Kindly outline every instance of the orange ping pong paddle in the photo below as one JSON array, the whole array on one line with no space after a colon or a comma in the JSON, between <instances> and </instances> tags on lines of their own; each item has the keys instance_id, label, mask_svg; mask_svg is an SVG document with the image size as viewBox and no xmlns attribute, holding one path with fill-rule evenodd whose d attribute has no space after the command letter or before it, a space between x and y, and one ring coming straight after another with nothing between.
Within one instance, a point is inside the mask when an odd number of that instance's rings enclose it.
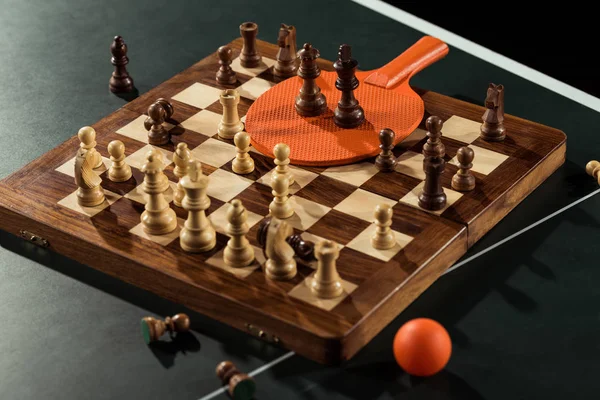
<instances>
[{"instance_id":1,"label":"orange ping pong paddle","mask_svg":"<svg viewBox=\"0 0 600 400\"><path fill-rule=\"evenodd\" d=\"M410 78L423 69L444 57L449 51L447 44L435 37L425 36L387 64L377 69L369 71L355 71L360 85L353 92L364 112L365 121L356 128L341 128L334 123L333 116L342 92L334 86L338 76L335 71L322 71L315 81L326 99L327 109L320 115L313 117L303 117L296 112L295 101L304 80L297 75L274 85L255 100L246 114L245 127L256 150L272 157L274 145L284 143L290 147L290 164L313 166L328 166L349 164L379 154L379 131L387 127L395 132L394 145L398 144L418 127L424 115L424 102L409 84Z\"/></svg>"}]
</instances>

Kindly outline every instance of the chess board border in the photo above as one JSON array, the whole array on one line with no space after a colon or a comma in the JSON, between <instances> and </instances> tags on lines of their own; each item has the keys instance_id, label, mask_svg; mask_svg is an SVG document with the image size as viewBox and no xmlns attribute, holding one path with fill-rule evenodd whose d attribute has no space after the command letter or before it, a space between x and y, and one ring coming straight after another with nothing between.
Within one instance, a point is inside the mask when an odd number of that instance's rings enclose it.
<instances>
[{"instance_id":1,"label":"chess board border","mask_svg":"<svg viewBox=\"0 0 600 400\"><path fill-rule=\"evenodd\" d=\"M469 204L468 215L475 216L465 221L460 209L454 210L455 214L439 218L454 229L455 234L438 253L425 256L417 269L406 279L395 278L394 268L381 269L377 274L381 280L397 287L388 287L390 295L386 300L370 311L356 325L336 327L347 334L340 336L329 336L317 327L312 332L299 325L284 323L268 313L204 288L191 280L182 281L180 277L152 267L154 260L150 257L135 257L127 253L126 249L115 249L83 232L80 237L70 234L76 227L66 225L59 206L55 204L42 204L28 193L26 187L34 178L35 173L48 165L60 165L68 160L79 143L76 136L6 178L0 184L0 216L2 220L2 229L31 241L48 244L50 249L122 280L199 311L213 318L252 334L262 331L268 333L264 337L273 339L275 331L281 345L316 361L330 364L349 359L356 353L429 286L476 242L565 161L566 137L558 130L506 114L506 128L515 132L525 129L541 138L550 137L548 147L540 150L545 156L530 157L535 163L527 173L507 187L497 187L504 192L491 203ZM214 87L218 87L214 80L216 54L212 54L98 122L115 131L122 126L123 118L133 120L146 112L146 106L169 86L172 94L179 93L190 85L190 78ZM424 90L415 88L425 101L426 115L438 115L444 120L454 115L473 120L481 119L483 107ZM175 114L191 115L196 111L192 106L177 101ZM259 41L258 50L271 57L275 56L276 46ZM69 215L69 222L87 230L84 216L76 217ZM238 54L241 49L241 39L237 39L229 44ZM319 60L321 68L331 69L331 62ZM488 145L483 142L482 147L506 146L510 148L511 144ZM240 73L241 81L251 79ZM415 210L416 215L425 214L422 210ZM329 324L335 325L339 320Z\"/></svg>"}]
</instances>

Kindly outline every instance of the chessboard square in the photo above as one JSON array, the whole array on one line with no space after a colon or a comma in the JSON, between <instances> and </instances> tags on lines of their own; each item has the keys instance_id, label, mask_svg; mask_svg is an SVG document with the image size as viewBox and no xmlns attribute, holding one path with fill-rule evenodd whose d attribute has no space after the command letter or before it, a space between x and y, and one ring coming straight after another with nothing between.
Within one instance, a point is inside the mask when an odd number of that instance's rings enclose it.
<instances>
[{"instance_id":1,"label":"chessboard square","mask_svg":"<svg viewBox=\"0 0 600 400\"><path fill-rule=\"evenodd\" d=\"M239 95L248 99L255 100L264 93L276 84L260 78L254 78L237 88Z\"/></svg>"},{"instance_id":2,"label":"chessboard square","mask_svg":"<svg viewBox=\"0 0 600 400\"><path fill-rule=\"evenodd\" d=\"M425 182L422 182L411 191L398 201L402 203L426 212L437 215L441 215L445 210L451 206L462 197L463 194L448 188L444 188L444 192L447 198L445 206L440 210L435 211L423 209L419 205L418 197L423 187Z\"/></svg>"},{"instance_id":3,"label":"chessboard square","mask_svg":"<svg viewBox=\"0 0 600 400\"><path fill-rule=\"evenodd\" d=\"M233 173L221 169L217 169L210 175L209 182L207 189L207 194L210 196L222 201L227 202L235 197L254 183L253 181Z\"/></svg>"},{"instance_id":4,"label":"chessboard square","mask_svg":"<svg viewBox=\"0 0 600 400\"><path fill-rule=\"evenodd\" d=\"M165 246L169 245L172 242L179 237L179 234L184 225L185 222L186 221L180 218L176 218L178 223L176 229L166 234L160 235L156 235L150 234L144 231L143 226L141 222L132 228L129 232L145 239L150 240L160 245Z\"/></svg>"},{"instance_id":5,"label":"chessboard square","mask_svg":"<svg viewBox=\"0 0 600 400\"><path fill-rule=\"evenodd\" d=\"M234 71L246 75L254 77L260 74L275 64L277 61L263 56L258 66L253 68L246 68L241 65L241 61L239 56L232 60L231 67Z\"/></svg>"},{"instance_id":6,"label":"chessboard square","mask_svg":"<svg viewBox=\"0 0 600 400\"><path fill-rule=\"evenodd\" d=\"M303 231L308 229L312 226L329 212L331 208L309 200L296 196L291 196L288 200L294 211L294 215L284 220L291 226Z\"/></svg>"},{"instance_id":7,"label":"chessboard square","mask_svg":"<svg viewBox=\"0 0 600 400\"><path fill-rule=\"evenodd\" d=\"M393 230L392 231L396 238L396 243L391 249L380 250L373 247L371 243L371 237L375 234L377 227L375 223L373 223L350 242L346 246L386 262L393 258L396 254L410 243L414 238L410 236Z\"/></svg>"},{"instance_id":8,"label":"chessboard square","mask_svg":"<svg viewBox=\"0 0 600 400\"><path fill-rule=\"evenodd\" d=\"M125 160L126 163L133 167L141 170L143 166L146 162L147 153L154 149L163 152L163 159L165 167L169 165L173 162L173 152L170 151L157 146L150 145L148 144L126 157Z\"/></svg>"},{"instance_id":9,"label":"chessboard square","mask_svg":"<svg viewBox=\"0 0 600 400\"><path fill-rule=\"evenodd\" d=\"M185 129L199 133L204 135L210 137L214 136L218 130L218 126L223 116L210 110L201 110L201 111L182 122L179 124Z\"/></svg>"},{"instance_id":10,"label":"chessboard square","mask_svg":"<svg viewBox=\"0 0 600 400\"><path fill-rule=\"evenodd\" d=\"M219 168L236 157L237 151L236 147L226 142L211 138L210 138L191 151L192 155L203 164L208 164L217 168Z\"/></svg>"},{"instance_id":11,"label":"chessboard square","mask_svg":"<svg viewBox=\"0 0 600 400\"><path fill-rule=\"evenodd\" d=\"M309 276L291 290L288 294L290 297L295 298L327 311L330 311L339 304L357 288L357 285L342 279L341 283L343 288L343 292L340 296L330 299L325 299L317 297L312 291L310 287L314 276L316 272Z\"/></svg>"},{"instance_id":12,"label":"chessboard square","mask_svg":"<svg viewBox=\"0 0 600 400\"><path fill-rule=\"evenodd\" d=\"M226 232L227 226L228 225L227 214L228 211L231 206L229 203L225 203L220 207L209 215L208 218L211 222L213 226L216 231L225 235L228 236ZM247 221L248 229L252 228L256 224L261 221L265 217L260 215L246 209L247 217Z\"/></svg>"},{"instance_id":13,"label":"chessboard square","mask_svg":"<svg viewBox=\"0 0 600 400\"><path fill-rule=\"evenodd\" d=\"M294 194L307 185L320 175L315 173L295 166L289 165L289 168L294 180L293 184L289 186L289 193L290 195ZM258 178L257 182L265 185L271 187L271 179L274 172L276 168L274 168L259 179Z\"/></svg>"},{"instance_id":14,"label":"chessboard square","mask_svg":"<svg viewBox=\"0 0 600 400\"><path fill-rule=\"evenodd\" d=\"M148 130L145 129L144 122L148 115L140 115L140 116L117 130L116 133L133 139L145 143L149 143L148 134ZM162 123L166 130L170 130L175 126L167 122Z\"/></svg>"},{"instance_id":15,"label":"chessboard square","mask_svg":"<svg viewBox=\"0 0 600 400\"><path fill-rule=\"evenodd\" d=\"M251 264L245 267L231 267L226 265L223 258L224 252L224 248L220 250L207 260L206 261L209 265L225 270L225 271L234 275L239 278L243 279L249 276L256 270L262 266L266 261L262 249L252 245L254 252L255 258Z\"/></svg>"},{"instance_id":16,"label":"chessboard square","mask_svg":"<svg viewBox=\"0 0 600 400\"><path fill-rule=\"evenodd\" d=\"M55 169L58 172L65 174L74 178L75 174L74 172L75 164L75 157L72 158ZM103 165L99 168L94 170L98 175L100 175L109 169L112 165L112 161L108 158L102 156Z\"/></svg>"},{"instance_id":17,"label":"chessboard square","mask_svg":"<svg viewBox=\"0 0 600 400\"><path fill-rule=\"evenodd\" d=\"M442 129L442 136L449 138L468 144L476 140L480 135L480 127L483 121L475 121L454 115L444 122Z\"/></svg>"},{"instance_id":18,"label":"chessboard square","mask_svg":"<svg viewBox=\"0 0 600 400\"><path fill-rule=\"evenodd\" d=\"M384 204L388 204L392 207L398 203L396 201L359 188L344 200L334 207L335 210L339 211L369 222L373 221L375 208L379 205Z\"/></svg>"},{"instance_id":19,"label":"chessboard square","mask_svg":"<svg viewBox=\"0 0 600 400\"><path fill-rule=\"evenodd\" d=\"M206 108L215 101L219 99L222 89L215 88L207 85L196 82L184 90L172 97L172 99L199 108Z\"/></svg>"},{"instance_id":20,"label":"chessboard square","mask_svg":"<svg viewBox=\"0 0 600 400\"><path fill-rule=\"evenodd\" d=\"M370 162L362 162L360 163L356 163L340 166L329 167L321 174L358 187L367 181L379 171L374 164Z\"/></svg>"},{"instance_id":21,"label":"chessboard square","mask_svg":"<svg viewBox=\"0 0 600 400\"><path fill-rule=\"evenodd\" d=\"M108 207L122 197L118 194L107 190L103 190L105 195L105 201L99 205L94 207L87 207L79 205L77 198L77 191L73 192L59 201L58 204L62 206L70 209L77 212L85 215L89 217L93 217Z\"/></svg>"},{"instance_id":22,"label":"chessboard square","mask_svg":"<svg viewBox=\"0 0 600 400\"><path fill-rule=\"evenodd\" d=\"M337 243L344 246L352 240L370 224L370 222L333 209L322 218L309 229L308 233L321 237L333 239Z\"/></svg>"},{"instance_id":23,"label":"chessboard square","mask_svg":"<svg viewBox=\"0 0 600 400\"><path fill-rule=\"evenodd\" d=\"M477 146L471 145L470 147L474 153L473 166L471 171L480 173L486 175L488 175L509 158L509 156ZM455 157L449 162L452 164L458 166L460 165L456 157Z\"/></svg>"},{"instance_id":24,"label":"chessboard square","mask_svg":"<svg viewBox=\"0 0 600 400\"><path fill-rule=\"evenodd\" d=\"M411 151L406 151L398 157L396 162L395 171L415 178L420 180L424 180L426 176L423 169L423 164L424 156L422 153L418 153Z\"/></svg>"},{"instance_id":25,"label":"chessboard square","mask_svg":"<svg viewBox=\"0 0 600 400\"><path fill-rule=\"evenodd\" d=\"M132 190L123 196L124 197L141 204L146 204L148 199L148 194L144 192L144 186L143 181ZM163 194L166 202L169 203L173 200L173 196L177 189L177 183L169 180L169 187Z\"/></svg>"}]
</instances>

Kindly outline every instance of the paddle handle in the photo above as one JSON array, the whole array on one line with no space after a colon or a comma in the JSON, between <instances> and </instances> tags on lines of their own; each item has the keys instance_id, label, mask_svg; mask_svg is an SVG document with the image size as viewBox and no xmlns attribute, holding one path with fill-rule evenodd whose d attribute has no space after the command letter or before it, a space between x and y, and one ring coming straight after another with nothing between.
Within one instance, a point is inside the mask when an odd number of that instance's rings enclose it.
<instances>
[{"instance_id":1,"label":"paddle handle","mask_svg":"<svg viewBox=\"0 0 600 400\"><path fill-rule=\"evenodd\" d=\"M388 89L392 89L396 86L403 82L430 65L444 57L448 54L449 49L446 43L432 36L424 36L415 43L400 55L384 66L380 68L367 77L364 82Z\"/></svg>"}]
</instances>

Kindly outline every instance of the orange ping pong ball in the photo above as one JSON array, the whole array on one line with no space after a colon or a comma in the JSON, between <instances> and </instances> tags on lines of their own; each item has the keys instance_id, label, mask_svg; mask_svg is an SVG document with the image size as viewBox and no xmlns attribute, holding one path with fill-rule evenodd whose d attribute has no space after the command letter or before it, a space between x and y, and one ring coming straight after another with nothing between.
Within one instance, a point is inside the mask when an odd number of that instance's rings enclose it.
<instances>
[{"instance_id":1,"label":"orange ping pong ball","mask_svg":"<svg viewBox=\"0 0 600 400\"><path fill-rule=\"evenodd\" d=\"M452 350L452 345L450 337L445 328L439 323L431 319L425 318L417 318L407 322L399 329L394 338L393 345L393 350L394 356L398 364L410 375L423 377L434 375L443 369L449 361Z\"/></svg>"}]
</instances>

